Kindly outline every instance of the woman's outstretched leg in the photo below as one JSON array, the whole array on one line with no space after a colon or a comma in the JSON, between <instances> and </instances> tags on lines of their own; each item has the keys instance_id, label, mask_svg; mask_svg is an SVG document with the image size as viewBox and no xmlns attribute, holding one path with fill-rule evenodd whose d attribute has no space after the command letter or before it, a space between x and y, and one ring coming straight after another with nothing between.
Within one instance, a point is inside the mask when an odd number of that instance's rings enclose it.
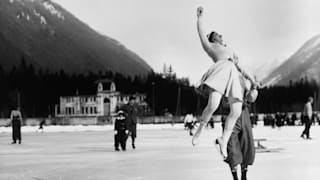
<instances>
[{"instance_id":1,"label":"woman's outstretched leg","mask_svg":"<svg viewBox=\"0 0 320 180\"><path fill-rule=\"evenodd\" d=\"M212 91L209 96L208 103L203 112L200 120L200 124L197 130L192 139L192 143L194 146L198 144L198 139L200 135L203 128L207 124L211 117L214 112L215 112L219 105L221 100L222 94L219 93L215 91Z\"/></svg>"},{"instance_id":2,"label":"woman's outstretched leg","mask_svg":"<svg viewBox=\"0 0 320 180\"><path fill-rule=\"evenodd\" d=\"M229 98L228 100L230 107L230 112L226 119L223 133L221 137L217 139L217 143L220 145L220 149L221 153L225 159L227 156L227 145L231 135L234 127L238 118L240 117L242 109L242 102L233 98Z\"/></svg>"}]
</instances>

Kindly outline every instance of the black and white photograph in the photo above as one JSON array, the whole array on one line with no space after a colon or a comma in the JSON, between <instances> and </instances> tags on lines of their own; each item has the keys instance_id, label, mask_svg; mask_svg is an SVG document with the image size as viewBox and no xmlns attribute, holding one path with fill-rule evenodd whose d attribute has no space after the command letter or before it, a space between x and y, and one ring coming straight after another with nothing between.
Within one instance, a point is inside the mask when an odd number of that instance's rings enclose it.
<instances>
[{"instance_id":1,"label":"black and white photograph","mask_svg":"<svg viewBox=\"0 0 320 180\"><path fill-rule=\"evenodd\" d=\"M320 1L314 0L115 0L0 0L0 180L213 180L319 180L320 166Z\"/></svg>"}]
</instances>

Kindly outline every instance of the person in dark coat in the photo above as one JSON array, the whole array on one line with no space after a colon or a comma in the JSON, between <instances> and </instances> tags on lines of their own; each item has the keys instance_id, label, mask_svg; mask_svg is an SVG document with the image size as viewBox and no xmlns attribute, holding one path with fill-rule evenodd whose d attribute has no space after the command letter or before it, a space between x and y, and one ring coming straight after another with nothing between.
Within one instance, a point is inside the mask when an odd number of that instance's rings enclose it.
<instances>
[{"instance_id":1,"label":"person in dark coat","mask_svg":"<svg viewBox=\"0 0 320 180\"><path fill-rule=\"evenodd\" d=\"M42 132L43 134L44 131L45 119L42 119L39 124L39 126L38 130Z\"/></svg>"},{"instance_id":2,"label":"person in dark coat","mask_svg":"<svg viewBox=\"0 0 320 180\"><path fill-rule=\"evenodd\" d=\"M18 108L18 110L12 110L11 113L10 117L11 121L12 129L12 140L13 140L11 144L16 144L16 143L18 139L18 143L21 144L21 127L23 123L22 121L22 117L21 113Z\"/></svg>"},{"instance_id":3,"label":"person in dark coat","mask_svg":"<svg viewBox=\"0 0 320 180\"><path fill-rule=\"evenodd\" d=\"M281 128L283 119L282 120L282 116L280 112L277 112L275 116L276 122L276 126L279 128Z\"/></svg>"},{"instance_id":4,"label":"person in dark coat","mask_svg":"<svg viewBox=\"0 0 320 180\"><path fill-rule=\"evenodd\" d=\"M306 138L304 137L305 135L307 139L311 139L310 134L310 128L312 124L312 115L313 113L312 108L313 98L311 97L309 97L307 102L304 107L304 110L302 116L304 120L305 126L305 128L301 135L302 138Z\"/></svg>"},{"instance_id":5,"label":"person in dark coat","mask_svg":"<svg viewBox=\"0 0 320 180\"><path fill-rule=\"evenodd\" d=\"M118 110L117 116L115 120L114 127L114 140L115 144L114 144L116 152L117 151L119 151L119 144L124 152L126 149L126 144L128 133L126 122L126 117L124 112L120 110L119 112Z\"/></svg>"},{"instance_id":6,"label":"person in dark coat","mask_svg":"<svg viewBox=\"0 0 320 180\"><path fill-rule=\"evenodd\" d=\"M228 155L225 161L229 165L234 180L238 180L237 170L237 166L241 164L241 180L247 180L247 173L249 165L253 165L255 158L255 149L251 123L249 111L249 105L248 98L246 96L241 115L238 119L234 128L230 139L228 143L227 149ZM257 97L251 97L249 102L254 102Z\"/></svg>"},{"instance_id":7,"label":"person in dark coat","mask_svg":"<svg viewBox=\"0 0 320 180\"><path fill-rule=\"evenodd\" d=\"M189 129L189 135L192 136L193 136L193 131L195 124L195 119L192 113L188 113L188 115L187 113L184 119L184 122L185 126L187 129L188 131Z\"/></svg>"},{"instance_id":8,"label":"person in dark coat","mask_svg":"<svg viewBox=\"0 0 320 180\"><path fill-rule=\"evenodd\" d=\"M122 109L125 111L126 115L127 128L129 131L129 136L131 136L132 144L132 148L134 149L136 148L135 144L135 140L137 136L137 118L139 111L139 110L135 102L135 97L131 96L129 99L129 103Z\"/></svg>"},{"instance_id":9,"label":"person in dark coat","mask_svg":"<svg viewBox=\"0 0 320 180\"><path fill-rule=\"evenodd\" d=\"M291 122L292 122L291 125L295 125L295 124L297 120L297 116L295 112L293 115L292 113Z\"/></svg>"},{"instance_id":10,"label":"person in dark coat","mask_svg":"<svg viewBox=\"0 0 320 180\"><path fill-rule=\"evenodd\" d=\"M314 124L315 125L317 121L318 123L319 119L319 118L317 113L315 112L313 112L312 119L312 124Z\"/></svg>"}]
</instances>

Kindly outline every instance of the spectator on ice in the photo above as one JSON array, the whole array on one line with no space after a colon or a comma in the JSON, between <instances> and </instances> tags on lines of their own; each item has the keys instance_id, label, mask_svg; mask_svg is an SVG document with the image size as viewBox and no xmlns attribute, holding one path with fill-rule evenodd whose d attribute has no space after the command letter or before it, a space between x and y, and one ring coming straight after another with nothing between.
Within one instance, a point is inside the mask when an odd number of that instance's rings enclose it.
<instances>
[{"instance_id":1,"label":"spectator on ice","mask_svg":"<svg viewBox=\"0 0 320 180\"><path fill-rule=\"evenodd\" d=\"M123 111L119 110L121 111L118 111L117 116L115 120L114 127L114 143L115 149L116 151L120 151L119 146L120 145L122 150L125 151L126 149L126 143L129 131L127 130L126 117Z\"/></svg>"},{"instance_id":2,"label":"spectator on ice","mask_svg":"<svg viewBox=\"0 0 320 180\"><path fill-rule=\"evenodd\" d=\"M21 144L21 127L23 123L22 120L22 116L20 111L19 108L16 110L12 110L11 113L10 117L11 121L12 129L12 144L16 144L17 139L18 141L18 143Z\"/></svg>"},{"instance_id":3,"label":"spectator on ice","mask_svg":"<svg viewBox=\"0 0 320 180\"><path fill-rule=\"evenodd\" d=\"M194 126L196 122L196 120L192 113L190 113L186 115L184 119L184 122L185 126L189 131L190 136L193 136L193 132L192 132L194 128Z\"/></svg>"}]
</instances>

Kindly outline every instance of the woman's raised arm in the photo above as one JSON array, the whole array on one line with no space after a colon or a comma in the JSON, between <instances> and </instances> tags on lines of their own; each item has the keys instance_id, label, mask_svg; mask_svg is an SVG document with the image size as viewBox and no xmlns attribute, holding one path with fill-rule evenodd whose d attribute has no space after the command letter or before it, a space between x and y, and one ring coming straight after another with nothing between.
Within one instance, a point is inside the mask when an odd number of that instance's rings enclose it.
<instances>
[{"instance_id":1,"label":"woman's raised arm","mask_svg":"<svg viewBox=\"0 0 320 180\"><path fill-rule=\"evenodd\" d=\"M208 52L210 48L210 43L207 37L206 36L203 26L203 9L202 7L198 7L197 10L197 28L198 32L201 42L202 45L205 51L208 53Z\"/></svg>"}]
</instances>

